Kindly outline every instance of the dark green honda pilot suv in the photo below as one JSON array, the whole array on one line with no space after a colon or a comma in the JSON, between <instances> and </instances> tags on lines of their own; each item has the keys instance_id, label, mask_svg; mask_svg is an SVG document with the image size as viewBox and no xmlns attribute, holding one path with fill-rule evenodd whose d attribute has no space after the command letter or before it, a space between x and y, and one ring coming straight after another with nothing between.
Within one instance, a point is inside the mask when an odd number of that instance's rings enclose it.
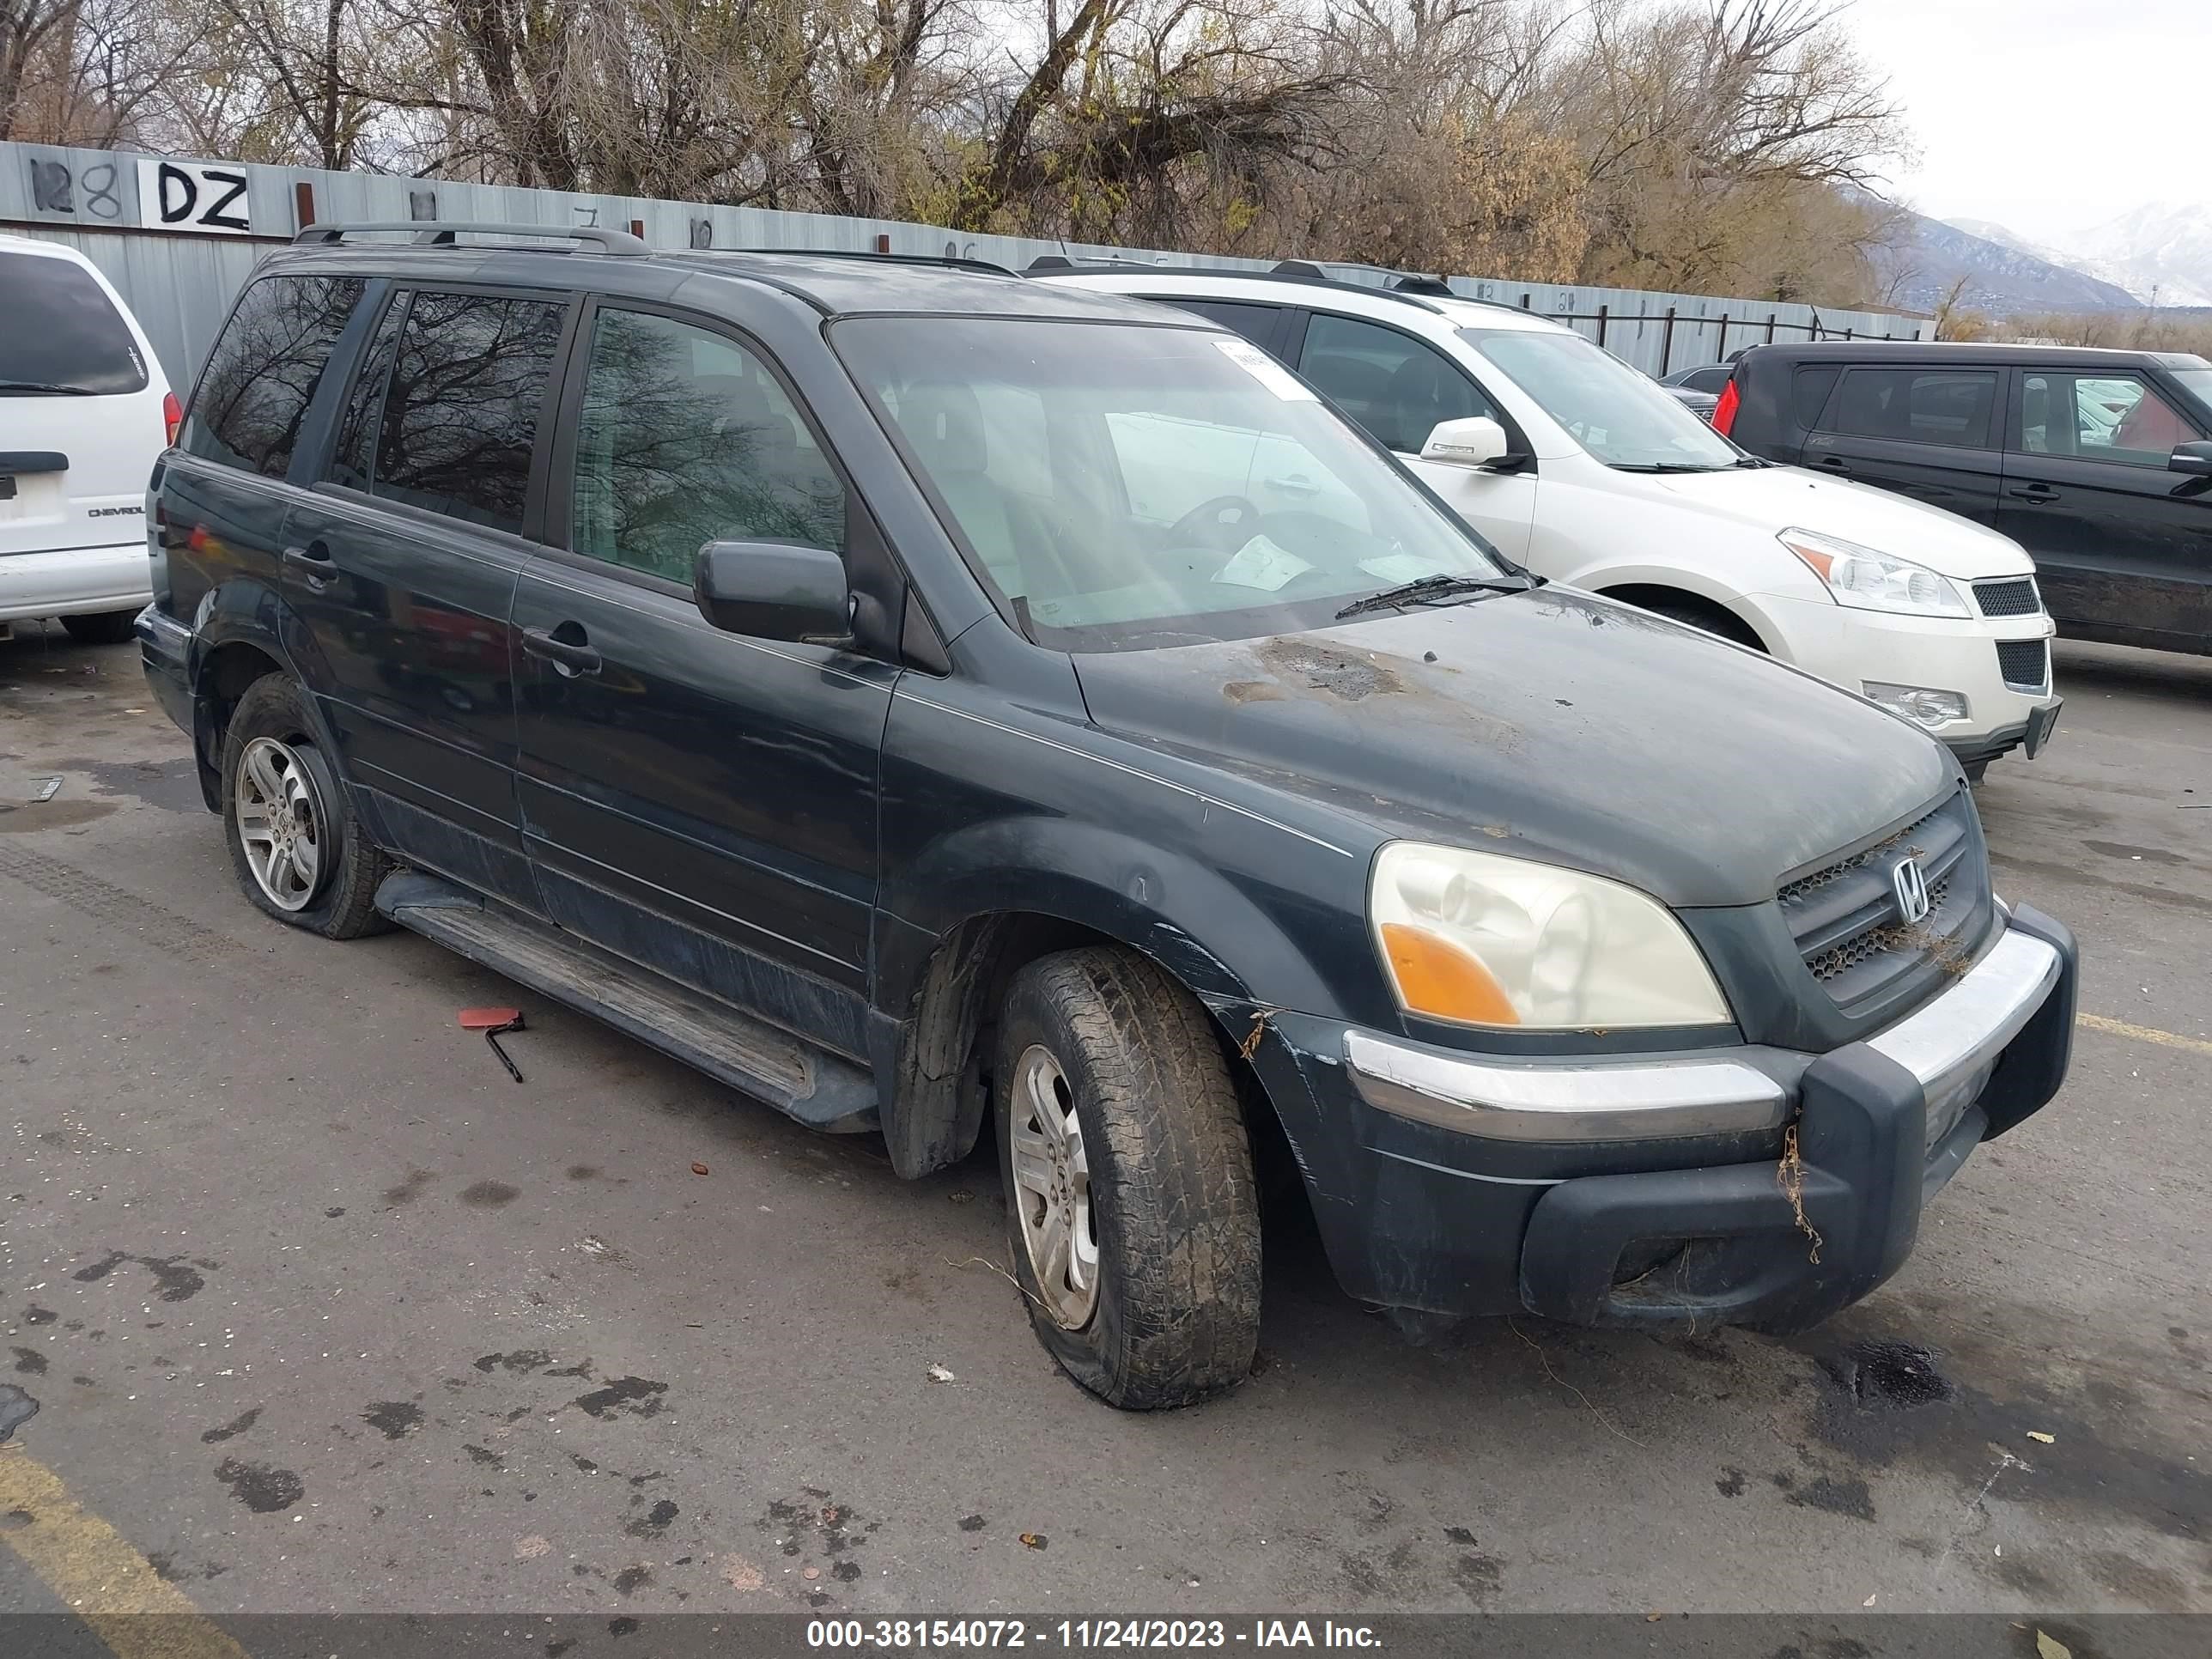
<instances>
[{"instance_id":1,"label":"dark green honda pilot suv","mask_svg":"<svg viewBox=\"0 0 2212 1659\"><path fill-rule=\"evenodd\" d=\"M1261 1296L1261 1155L1285 1151L1343 1286L1364 1301L1428 1316L1527 1310L1583 1324L1806 1327L1869 1292L1903 1262L1928 1203L1972 1151L2051 1100L2068 1066L2076 957L2062 925L1992 895L1979 822L1956 764L1934 739L1870 704L1691 629L1525 575L1271 358L1195 317L976 268L854 257L651 252L623 234L383 226L315 229L264 264L240 298L153 486L155 599L138 627L151 684L186 732L246 897L276 919L339 939L397 922L599 1018L823 1131L879 1133L903 1176L944 1168L994 1126L1013 1265L1036 1332L1071 1376L1117 1406L1170 1407L1236 1384L1252 1361Z\"/></svg>"}]
</instances>

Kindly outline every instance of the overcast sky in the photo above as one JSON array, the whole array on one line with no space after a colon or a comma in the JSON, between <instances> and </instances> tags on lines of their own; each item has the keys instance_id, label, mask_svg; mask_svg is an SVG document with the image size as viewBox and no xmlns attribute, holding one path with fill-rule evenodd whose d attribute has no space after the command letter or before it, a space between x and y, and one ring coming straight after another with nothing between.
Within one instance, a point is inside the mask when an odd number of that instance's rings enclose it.
<instances>
[{"instance_id":1,"label":"overcast sky","mask_svg":"<svg viewBox=\"0 0 2212 1659\"><path fill-rule=\"evenodd\" d=\"M1893 182L1906 204L1938 218L1972 217L1996 222L2028 238L2052 241L2148 202L2212 201L2212 0L1856 0L1840 19L1865 56L1888 76L1921 153Z\"/></svg>"}]
</instances>

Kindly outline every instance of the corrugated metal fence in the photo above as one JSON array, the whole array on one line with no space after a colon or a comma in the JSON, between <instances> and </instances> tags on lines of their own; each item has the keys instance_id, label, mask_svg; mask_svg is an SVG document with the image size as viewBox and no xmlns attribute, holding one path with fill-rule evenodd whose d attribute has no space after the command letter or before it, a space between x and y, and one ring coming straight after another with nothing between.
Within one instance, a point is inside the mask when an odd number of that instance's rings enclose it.
<instances>
[{"instance_id":1,"label":"corrugated metal fence","mask_svg":"<svg viewBox=\"0 0 2212 1659\"><path fill-rule=\"evenodd\" d=\"M310 222L487 222L633 229L655 247L817 248L970 257L1020 270L1043 254L1266 270L1263 261L964 233L917 223L250 164L181 161L133 154L0 142L0 231L62 240L85 252L117 285L149 334L172 381L189 386L234 295L261 256ZM1770 301L1450 276L1453 289L1562 319L1651 374L1723 359L1731 350L1765 340L1814 337L1917 338L1933 326L1923 319Z\"/></svg>"}]
</instances>

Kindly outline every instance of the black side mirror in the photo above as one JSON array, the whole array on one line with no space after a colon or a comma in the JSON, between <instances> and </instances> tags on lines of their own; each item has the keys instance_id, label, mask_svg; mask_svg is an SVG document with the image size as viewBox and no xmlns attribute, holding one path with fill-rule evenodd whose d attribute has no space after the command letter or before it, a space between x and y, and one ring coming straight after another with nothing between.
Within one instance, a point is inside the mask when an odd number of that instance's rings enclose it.
<instances>
[{"instance_id":1,"label":"black side mirror","mask_svg":"<svg viewBox=\"0 0 2212 1659\"><path fill-rule=\"evenodd\" d=\"M793 641L806 639L842 639L849 634L851 605L846 570L842 556L825 550L785 543L720 540L702 548L695 570L694 599L703 617L720 629L757 637Z\"/></svg>"},{"instance_id":2,"label":"black side mirror","mask_svg":"<svg viewBox=\"0 0 2212 1659\"><path fill-rule=\"evenodd\" d=\"M2196 476L2212 476L2212 441L2195 441L2177 445L2171 453L2167 465L2168 471Z\"/></svg>"}]
</instances>

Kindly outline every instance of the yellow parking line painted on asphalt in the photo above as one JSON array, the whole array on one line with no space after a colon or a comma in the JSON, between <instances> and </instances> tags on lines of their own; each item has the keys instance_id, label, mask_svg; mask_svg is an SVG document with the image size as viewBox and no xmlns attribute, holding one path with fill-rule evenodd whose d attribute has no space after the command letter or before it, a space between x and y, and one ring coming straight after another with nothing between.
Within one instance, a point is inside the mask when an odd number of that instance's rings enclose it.
<instances>
[{"instance_id":1,"label":"yellow parking line painted on asphalt","mask_svg":"<svg viewBox=\"0 0 2212 1659\"><path fill-rule=\"evenodd\" d=\"M18 1449L0 1449L0 1542L13 1549L75 1615L82 1620L119 1659L248 1659L246 1650L219 1629L113 1528L73 1499L58 1477Z\"/></svg>"},{"instance_id":2,"label":"yellow parking line painted on asphalt","mask_svg":"<svg viewBox=\"0 0 2212 1659\"><path fill-rule=\"evenodd\" d=\"M2077 1013L2077 1024L2082 1028L2127 1037L2212 1057L2212 1041L2185 1036L2094 1014Z\"/></svg>"}]
</instances>

